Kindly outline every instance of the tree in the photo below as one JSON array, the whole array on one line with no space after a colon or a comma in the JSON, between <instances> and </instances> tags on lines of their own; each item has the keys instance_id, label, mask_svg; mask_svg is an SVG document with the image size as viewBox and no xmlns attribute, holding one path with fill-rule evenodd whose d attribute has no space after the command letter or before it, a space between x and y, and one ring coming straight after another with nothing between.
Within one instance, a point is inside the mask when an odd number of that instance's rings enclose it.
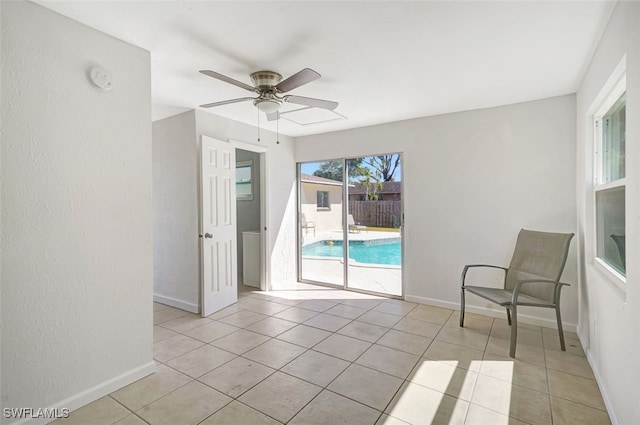
<instances>
[{"instance_id":1,"label":"tree","mask_svg":"<svg viewBox=\"0 0 640 425\"><path fill-rule=\"evenodd\" d=\"M379 198L378 190L380 190L383 188L383 184L380 180L375 174L380 174L377 172L372 172L372 170L366 167L359 166L357 170L360 173L361 179L359 183L364 187L365 191L365 196L367 200L378 200Z\"/></svg>"},{"instance_id":2,"label":"tree","mask_svg":"<svg viewBox=\"0 0 640 425\"><path fill-rule=\"evenodd\" d=\"M379 193L384 187L385 182L394 181L395 174L400 166L400 154L392 154L388 155L380 155L361 158L355 169L356 173L356 177L351 180L360 184L365 189L365 199L370 200L379 200L380 196Z\"/></svg>"},{"instance_id":3,"label":"tree","mask_svg":"<svg viewBox=\"0 0 640 425\"><path fill-rule=\"evenodd\" d=\"M329 161L323 162L320 166L318 170L314 171L313 175L316 176L338 181L342 181L343 177L343 162L340 160L336 160L334 161Z\"/></svg>"},{"instance_id":4,"label":"tree","mask_svg":"<svg viewBox=\"0 0 640 425\"><path fill-rule=\"evenodd\" d=\"M366 200L379 200L379 191L383 189L385 182L392 182L395 178L395 174L398 170L400 166L400 154L390 154L388 155L379 155L360 158L356 158L347 160L347 165L349 172L349 183L359 183L364 187ZM339 181L343 181L343 160L325 161L313 174L317 176Z\"/></svg>"},{"instance_id":5,"label":"tree","mask_svg":"<svg viewBox=\"0 0 640 425\"><path fill-rule=\"evenodd\" d=\"M365 164L374 169L378 173L380 174L382 182L387 182L394 181L396 171L400 165L400 154L391 154L389 155L382 155L367 157L365 159Z\"/></svg>"},{"instance_id":6,"label":"tree","mask_svg":"<svg viewBox=\"0 0 640 425\"><path fill-rule=\"evenodd\" d=\"M343 181L343 164L342 160L325 161L321 164L318 170L314 171L313 175L316 176L338 181ZM357 158L347 160L350 181L354 178L359 178L360 174L358 168L363 161L363 158Z\"/></svg>"}]
</instances>

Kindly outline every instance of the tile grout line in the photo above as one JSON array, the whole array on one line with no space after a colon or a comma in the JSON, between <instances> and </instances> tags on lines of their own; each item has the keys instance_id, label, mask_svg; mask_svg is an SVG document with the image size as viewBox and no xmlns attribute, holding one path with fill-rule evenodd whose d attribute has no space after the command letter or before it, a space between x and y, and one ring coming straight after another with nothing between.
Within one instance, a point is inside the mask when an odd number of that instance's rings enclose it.
<instances>
[{"instance_id":1,"label":"tile grout line","mask_svg":"<svg viewBox=\"0 0 640 425\"><path fill-rule=\"evenodd\" d=\"M149 424L150 423L137 414L119 401L111 396L111 394L107 395L107 396L115 402L120 405L127 410L133 415L144 422L145 424ZM124 417L123 417L112 423L112 425L127 417L128 415Z\"/></svg>"},{"instance_id":2,"label":"tile grout line","mask_svg":"<svg viewBox=\"0 0 640 425\"><path fill-rule=\"evenodd\" d=\"M330 301L336 304L325 311L319 312L315 310L307 309L303 307L297 307L297 305L293 305L283 304L281 305L288 305L288 308L277 313L270 314L266 314L259 312L255 312L251 310L246 311L251 311L257 314L262 314L267 317L265 317L256 322L244 326L228 335L234 333L242 329L262 335L263 335L269 338L268 340L246 351L242 354L238 355L234 353L231 353L237 356L236 357L220 365L208 372L200 376L200 377L205 375L210 372L218 368L223 366L229 362L240 357L247 359L244 355L248 352L264 344L273 339L277 339L282 342L288 343L294 345L298 347L304 348L304 351L290 360L258 383L249 388L244 392L236 397L230 397L234 400L238 401L238 398L272 375L278 371L286 375L291 376L304 382L321 388L320 392L315 396L300 409L292 418L287 421L287 423L292 420L314 400L325 390L346 398L355 402L361 405L366 406L362 403L327 388L352 365L357 364L362 367L390 376L397 378L399 377L387 373L382 371L377 370L377 369L356 363L364 354L372 348L374 344L383 347L393 350L396 350L400 352L413 355L419 357L415 365L413 365L412 369L407 376L403 380L400 386L396 391L378 417L378 421L385 413L383 413L396 396L401 387L407 383L412 383L409 378L415 369L422 359L428 359L428 357L425 357L426 353L432 345L435 340L447 326L451 319L455 313L452 309L452 312L444 323L435 323L407 316L412 312L420 305L418 304L414 305L412 308L405 313L401 315L375 310L377 308L386 301L383 300L379 303L371 307L367 308L363 308L365 312L353 318L349 317L345 317L327 312L329 310L338 306L344 305L350 307L362 308L363 307L354 306L345 303L345 300L337 301L337 299L330 299L329 303ZM303 355L309 351L312 351L338 359L345 361L345 359L329 354L320 352L315 350L314 348L321 343L333 335L339 335L344 337L353 338L356 340L368 343L370 345L367 349L357 356L354 360L348 361L348 365L335 377L325 386L323 387L318 386L318 385L283 371L286 366L300 358ZM330 334L323 338L310 347L297 344L295 342L291 342L279 339L278 337L287 332L301 325L307 326L327 332L327 329L319 328L309 324L305 324L305 322L313 318L318 316L320 314L326 314L331 316L338 317L349 320L345 325L333 331L328 331ZM342 334L337 333L345 327L355 322L368 324L376 326L381 326L381 325L374 323L370 323L358 320L361 316L366 314L369 312L375 312L384 314L391 315L398 317L398 321L391 326L382 326L387 329L383 334L373 341L360 339L360 338ZM378 344L380 340L390 333L391 329L408 335L416 335L425 338L431 339L422 352L422 354L416 354L412 352L404 351L404 349L400 349L395 347ZM278 318L282 320L288 321L295 324L295 325L288 329L275 335L276 336L267 335L247 329L249 327L256 324L261 322L267 319L269 317ZM434 324L439 326L439 328L435 335L431 338L426 336L394 328L399 322L407 318L411 318L411 319L429 323ZM552 423L555 422L553 412L551 401L551 397L557 397L561 399L566 400L570 402L587 407L606 412L606 410L603 410L577 402L573 400L565 399L564 397L560 396L553 395L551 392L549 374L549 370L558 370L556 369L549 369L547 366L547 354L546 352L547 348L544 339L544 334L541 327L538 331L540 332L542 339L542 348L544 363L545 372L545 376L547 381L547 396L546 396L549 409L550 409ZM284 312L289 310L294 307L300 308L302 309L315 312L316 314L302 322L298 322L291 320L276 317L276 315ZM497 325L497 321L495 319L491 319L493 320L488 334L486 334L487 338L482 351L483 353L483 362L487 351L492 334L493 328ZM162 324L167 322L163 322L159 324L154 324L155 327L157 325L163 328L184 336L190 337L186 335L181 331L176 331L172 329L162 326ZM227 335L217 338L216 338L208 342L203 342L203 345L206 344L213 346L213 347L227 351L219 347L214 346L212 343L217 340L223 338ZM545 392L540 390L517 384L510 382L511 385L515 385L529 390L540 392ZM574 373L565 372L561 370L561 372L567 373L570 375L585 379L591 379L581 375L572 374ZM464 349L469 347L454 343L448 343ZM265 300L255 297L258 300L265 302L272 302L277 303L277 301L269 300ZM197 348L188 352L175 357L167 361L170 361L176 358L184 355L203 346ZM572 353L565 353L572 355L572 357L580 358L583 356L576 355ZM226 323L222 322L217 319L208 319L213 322ZM475 381L473 390L471 394L475 393L477 381ZM476 373L486 376L492 376L479 371ZM298 304L304 303L306 301L311 301L314 299L306 299ZM528 365L539 366L539 365L528 363L530 362L523 362ZM178 371L167 364L166 366L172 369ZM470 401L467 403L480 406L476 404ZM468 409L465 416L465 422L467 418L466 415L468 415ZM235 312L228 315L232 315L239 312ZM493 378L507 382L499 378ZM421 386L423 386L415 382L414 384ZM460 398L453 396L449 396L458 399ZM192 379L198 381L199 376L198 378ZM178 318L170 319L172 320L180 319ZM225 316L220 318L221 319L229 316ZM373 409L379 412L381 412L377 409ZM264 413L258 410L257 411L263 414ZM187 332L192 329L183 331ZM555 351L556 350L548 349L551 351ZM252 409L257 410L250 406L249 406ZM211 414L214 415L217 411ZM440 361L435 359L434 359L434 361ZM495 410L489 409L488 410L494 411ZM494 335L498 340L499 338ZM265 365L267 366L271 368L271 366ZM205 325L199 325L202 326L207 326ZM165 340L160 340L160 342ZM159 362L161 364L165 363ZM486 407L481 406L486 409ZM130 410L127 408L128 412ZM203 341L198 340L199 342ZM439 340L437 341L444 342ZM498 412L496 413L503 414ZM192 338L196 340L198 339ZM248 359L252 361L254 360ZM262 363L256 362L260 364ZM240 402L244 405L244 403ZM515 418L521 420L521 419Z\"/></svg>"}]
</instances>

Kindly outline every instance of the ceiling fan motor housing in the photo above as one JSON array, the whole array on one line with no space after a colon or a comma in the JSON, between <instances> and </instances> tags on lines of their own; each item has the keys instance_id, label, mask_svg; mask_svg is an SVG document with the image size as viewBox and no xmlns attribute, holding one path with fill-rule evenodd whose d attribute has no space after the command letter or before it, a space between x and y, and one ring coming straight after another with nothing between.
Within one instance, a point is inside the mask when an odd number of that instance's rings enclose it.
<instances>
[{"instance_id":1,"label":"ceiling fan motor housing","mask_svg":"<svg viewBox=\"0 0 640 425\"><path fill-rule=\"evenodd\" d=\"M254 86L261 90L271 89L281 81L283 77L278 73L271 71L258 71L251 74L251 79L254 84Z\"/></svg>"}]
</instances>

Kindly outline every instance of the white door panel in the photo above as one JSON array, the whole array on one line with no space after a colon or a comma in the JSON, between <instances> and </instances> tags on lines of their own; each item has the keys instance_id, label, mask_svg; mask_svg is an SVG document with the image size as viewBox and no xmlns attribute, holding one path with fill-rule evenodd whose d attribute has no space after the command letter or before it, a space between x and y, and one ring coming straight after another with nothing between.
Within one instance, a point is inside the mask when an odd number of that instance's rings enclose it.
<instances>
[{"instance_id":1,"label":"white door panel","mask_svg":"<svg viewBox=\"0 0 640 425\"><path fill-rule=\"evenodd\" d=\"M206 137L202 137L201 173L202 205L201 215L202 219L202 315L207 316L232 304L237 301L237 259L235 254L236 241L235 164L235 149L231 144Z\"/></svg>"}]
</instances>

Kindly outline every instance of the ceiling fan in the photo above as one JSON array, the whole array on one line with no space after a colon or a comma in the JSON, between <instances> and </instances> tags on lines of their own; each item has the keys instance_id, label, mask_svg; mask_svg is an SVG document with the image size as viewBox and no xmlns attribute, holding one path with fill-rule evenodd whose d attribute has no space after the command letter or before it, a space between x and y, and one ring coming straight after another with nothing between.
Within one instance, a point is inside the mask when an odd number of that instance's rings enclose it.
<instances>
[{"instance_id":1,"label":"ceiling fan","mask_svg":"<svg viewBox=\"0 0 640 425\"><path fill-rule=\"evenodd\" d=\"M254 105L261 111L265 112L269 121L277 120L279 116L278 111L284 102L311 107L333 110L338 106L338 102L330 101L314 98L291 95L281 95L319 78L320 74L310 68L306 68L285 79L278 73L266 70L254 72L250 76L254 85L252 86L210 70L201 70L200 73L258 94L257 98L245 97L204 104L199 107L207 108L252 100Z\"/></svg>"}]
</instances>

